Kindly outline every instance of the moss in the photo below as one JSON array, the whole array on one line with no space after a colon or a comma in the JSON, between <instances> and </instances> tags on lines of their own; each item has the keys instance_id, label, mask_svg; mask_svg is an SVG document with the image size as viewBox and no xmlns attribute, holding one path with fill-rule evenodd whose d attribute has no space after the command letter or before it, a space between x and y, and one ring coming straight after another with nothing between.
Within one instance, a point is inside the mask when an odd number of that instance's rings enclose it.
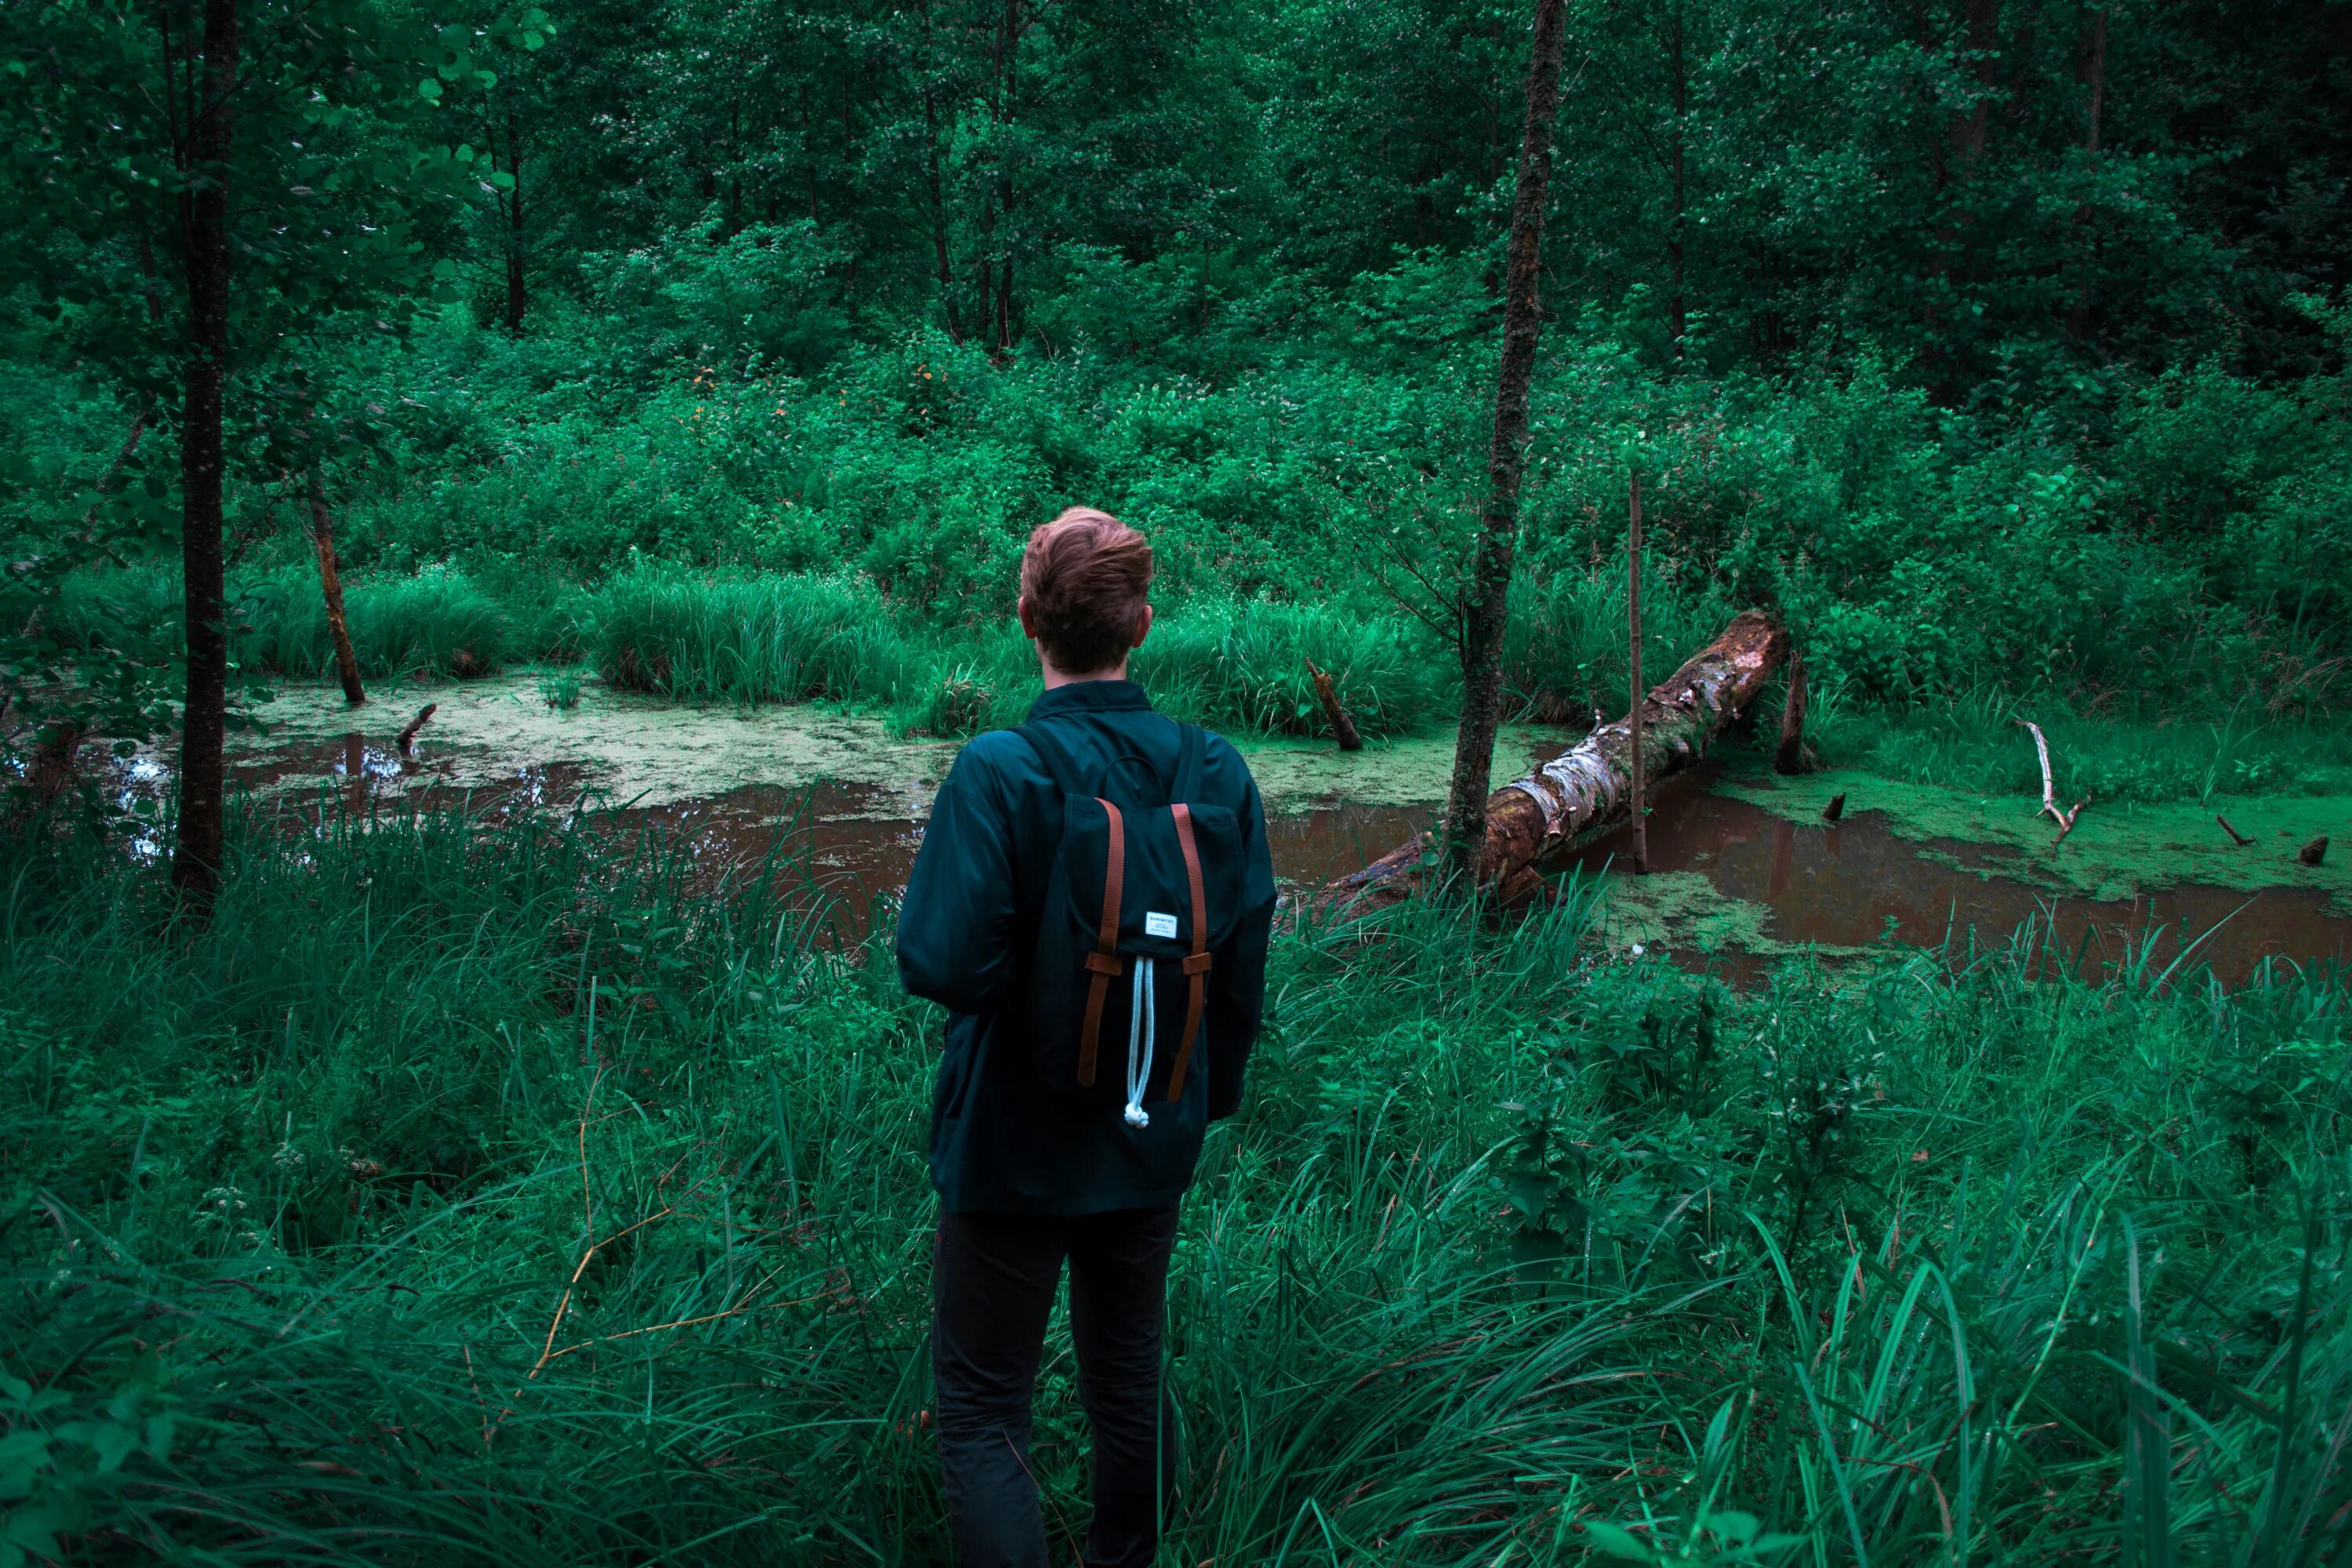
<instances>
[{"instance_id":1,"label":"moss","mask_svg":"<svg viewBox=\"0 0 2352 1568\"><path fill-rule=\"evenodd\" d=\"M2175 884L2202 884L2250 891L2267 887L2303 888L2325 893L2336 912L2352 913L2352 797L2327 795L2235 796L2211 803L2091 804L2061 846L2035 795L1988 795L1935 785L1899 782L1854 769L1835 769L1797 778L1780 778L1741 758L1712 787L1792 821L1815 822L1830 797L1843 793L1848 815L1879 812L1893 834L1921 845L1921 854L1990 877L1997 874L2055 891L2116 900ZM2308 868L2295 858L2302 846L2323 833L2336 840L2325 865ZM2214 819L2216 805L2252 844L2237 847Z\"/></svg>"}]
</instances>

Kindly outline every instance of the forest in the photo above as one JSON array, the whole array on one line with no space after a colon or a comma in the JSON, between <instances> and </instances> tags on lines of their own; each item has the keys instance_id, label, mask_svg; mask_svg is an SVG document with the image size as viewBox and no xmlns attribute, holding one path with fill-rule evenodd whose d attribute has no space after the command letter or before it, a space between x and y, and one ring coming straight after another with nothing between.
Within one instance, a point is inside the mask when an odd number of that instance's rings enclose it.
<instances>
[{"instance_id":1,"label":"forest","mask_svg":"<svg viewBox=\"0 0 2352 1568\"><path fill-rule=\"evenodd\" d=\"M929 1115L945 1013L900 989L889 936L930 795L965 740L1023 721L1041 678L1013 607L1030 530L1071 504L1102 507L1151 539L1156 622L1134 670L1160 710L1229 735L1264 791L1282 898L1244 1107L1211 1131L1173 1255L1167 1354L1184 1454L1163 1563L2329 1564L2352 1546L2352 8L2330 0L7 0L0 47L0 1564L934 1563L952 1557L932 1426ZM1722 723L1659 739L1643 805L1543 826L1497 879L1488 789L1625 750L1625 720L1741 634L1770 644ZM1087 1436L1062 1317L1048 1338L1032 1458L1057 1562L1077 1560Z\"/></svg>"}]
</instances>

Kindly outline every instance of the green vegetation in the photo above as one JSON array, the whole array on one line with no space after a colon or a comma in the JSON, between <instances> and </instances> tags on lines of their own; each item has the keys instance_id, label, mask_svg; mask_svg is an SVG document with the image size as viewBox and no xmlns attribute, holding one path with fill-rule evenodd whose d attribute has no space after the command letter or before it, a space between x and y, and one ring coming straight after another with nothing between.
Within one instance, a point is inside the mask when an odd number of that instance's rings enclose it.
<instances>
[{"instance_id":1,"label":"green vegetation","mask_svg":"<svg viewBox=\"0 0 2352 1568\"><path fill-rule=\"evenodd\" d=\"M1504 241L1532 0L1040 5L1033 0L567 0L561 5L27 1L0 18L0 1563L933 1562L946 1548L926 1427L924 1122L936 1017L898 994L880 947L822 928L805 857L730 874L607 821L347 815L343 799L223 805L205 770L240 707L311 744L349 731L348 710L281 689L331 669L321 526L339 550L372 738L412 710L394 681L439 680L440 731L543 750L593 733L673 805L754 742L837 782L919 790L965 735L1019 717L1037 676L1008 617L1026 533L1064 504L1094 503L1150 531L1163 568L1139 674L1167 710L1247 735L1271 795L1424 803L1444 779L1496 375ZM1192 1458L1173 1551L1188 1563L2201 1563L2302 1568L2352 1547L2345 976L2277 966L2231 993L2140 949L2097 978L2051 978L2032 928L1989 952L1800 954L1738 993L1630 951L1647 931L1763 948L1757 905L1725 908L1693 872L1598 910L1591 888L1507 930L1416 904L1363 941L1303 919L1279 938L1270 1035L1246 1116L1217 1132L1176 1266L1176 1366ZM2342 6L1601 0L1573 9L1541 279L1545 310L1504 658L1505 761L1624 702L1627 481L1643 483L1645 668L1662 674L1745 607L1778 613L1807 660L1819 773L1729 786L1799 819L1840 790L1907 836L1988 840L2045 889L2112 892L2169 878L2352 894L2352 162ZM135 821L73 761L80 741L186 762L185 804ZM1059 1542L1081 1490L1070 1363L1055 1351L1038 1454ZM1370 744L1343 760L1321 742L1305 664L1329 668ZM2042 724L2078 827L2053 854L2023 718ZM743 717L809 703L788 737Z\"/></svg>"},{"instance_id":2,"label":"green vegetation","mask_svg":"<svg viewBox=\"0 0 2352 1568\"><path fill-rule=\"evenodd\" d=\"M2283 970L2231 996L2128 966L2102 984L2026 980L2033 933L1949 973L1932 954L1838 978L1795 961L1745 994L1644 962L1592 962L1587 892L1502 933L1411 906L1369 944L1312 925L1277 944L1274 1024L1244 1117L1215 1135L1177 1260L1173 1348L1191 1456L1180 1516L1185 1560L1572 1561L1618 1524L1671 1561L2100 1560L2168 1531L2174 1561L2320 1563L2340 1552L2349 1489L2336 1441L2352 1380L2344 1300L2347 997L2339 981ZM209 933L171 932L149 877L85 843L6 842L0 1135L16 1173L5 1212L10 1541L71 1536L119 1552L228 1562L929 1561L945 1549L926 1423L927 1194L920 1147L937 1015L900 995L880 950L829 947L793 909L791 858L711 889L681 846L526 820L489 832L442 816L358 826L330 812L316 839L249 822ZM1037 1461L1055 1515L1082 1508L1082 1447L1066 1350L1048 1359Z\"/></svg>"}]
</instances>

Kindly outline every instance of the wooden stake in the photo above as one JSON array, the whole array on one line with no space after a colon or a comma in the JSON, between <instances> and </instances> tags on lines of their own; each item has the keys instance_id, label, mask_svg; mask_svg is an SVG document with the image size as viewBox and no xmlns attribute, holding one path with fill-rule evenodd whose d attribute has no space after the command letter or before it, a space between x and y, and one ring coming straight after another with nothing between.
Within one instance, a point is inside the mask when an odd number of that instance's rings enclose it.
<instances>
[{"instance_id":1,"label":"wooden stake","mask_svg":"<svg viewBox=\"0 0 2352 1568\"><path fill-rule=\"evenodd\" d=\"M1643 753L1643 710L1645 693L1643 681L1640 588L1643 549L1640 480L1636 471L1629 478L1629 625L1631 699L1629 725L1631 750L1632 828L1635 873L1647 874L1645 771Z\"/></svg>"},{"instance_id":2,"label":"wooden stake","mask_svg":"<svg viewBox=\"0 0 2352 1568\"><path fill-rule=\"evenodd\" d=\"M1801 656L1792 650L1790 661L1790 675L1774 766L1777 773L1785 775L1794 775L1804 772L1802 735L1807 706L1807 689Z\"/></svg>"},{"instance_id":3,"label":"wooden stake","mask_svg":"<svg viewBox=\"0 0 2352 1568\"><path fill-rule=\"evenodd\" d=\"M1822 818L1825 823L1836 823L1841 820L1845 807L1847 796L1843 791L1832 796L1822 810Z\"/></svg>"}]
</instances>

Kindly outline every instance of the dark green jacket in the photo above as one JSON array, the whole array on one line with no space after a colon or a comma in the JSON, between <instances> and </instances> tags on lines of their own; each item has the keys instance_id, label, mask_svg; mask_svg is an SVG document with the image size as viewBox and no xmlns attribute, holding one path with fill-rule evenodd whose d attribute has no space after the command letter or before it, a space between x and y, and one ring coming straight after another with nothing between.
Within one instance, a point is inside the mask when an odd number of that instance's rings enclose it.
<instances>
[{"instance_id":1,"label":"dark green jacket","mask_svg":"<svg viewBox=\"0 0 2352 1568\"><path fill-rule=\"evenodd\" d=\"M1075 1215L1172 1203L1191 1182L1207 1122L1238 1108L1246 1060L1259 1028L1275 889L1259 794L1239 754L1220 737L1209 736L1195 804L1231 806L1244 829L1246 901L1237 933L1216 955L1195 1070L1176 1104L1152 1103L1148 1128L1129 1129L1115 1101L1089 1106L1051 1090L1013 1035L1020 973L1056 849L1062 819L1062 795L1028 742L1010 730L979 735L963 749L940 790L911 873L898 923L897 956L905 988L951 1010L936 1089L930 1149L932 1180L949 1211ZM1121 753L1139 754L1172 778L1180 731L1129 681L1066 684L1039 697L1028 717L1048 726L1088 780Z\"/></svg>"}]
</instances>

